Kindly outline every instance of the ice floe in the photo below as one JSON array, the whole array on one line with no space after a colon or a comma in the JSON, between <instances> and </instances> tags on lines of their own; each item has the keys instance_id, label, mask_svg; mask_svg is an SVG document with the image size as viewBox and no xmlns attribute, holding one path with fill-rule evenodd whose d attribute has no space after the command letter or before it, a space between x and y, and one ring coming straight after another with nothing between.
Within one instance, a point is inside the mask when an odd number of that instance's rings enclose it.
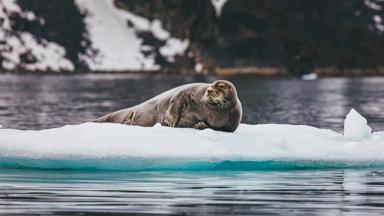
<instances>
[{"instance_id":1,"label":"ice floe","mask_svg":"<svg viewBox=\"0 0 384 216\"><path fill-rule=\"evenodd\" d=\"M202 170L221 169L256 169L268 167L272 169L279 167L317 167L361 167L384 166L384 132L372 132L364 118L353 109L346 118L344 135L331 130L302 125L266 124L251 125L243 124L233 133L218 132L210 129L202 130L163 127L159 125L149 128L116 124L85 123L78 125L69 125L59 128L35 131L35 130L0 129L0 167L52 168L57 169L83 169L136 170L177 169L185 170L196 169Z\"/></svg>"}]
</instances>

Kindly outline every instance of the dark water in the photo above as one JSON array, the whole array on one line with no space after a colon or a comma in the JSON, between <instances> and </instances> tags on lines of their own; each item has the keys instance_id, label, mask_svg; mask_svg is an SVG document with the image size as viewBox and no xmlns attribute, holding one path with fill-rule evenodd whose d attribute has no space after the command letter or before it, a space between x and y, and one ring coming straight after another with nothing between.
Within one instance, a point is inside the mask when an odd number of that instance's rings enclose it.
<instances>
[{"instance_id":1,"label":"dark water","mask_svg":"<svg viewBox=\"0 0 384 216\"><path fill-rule=\"evenodd\" d=\"M57 127L67 124L75 124L90 120L113 111L135 105L173 87L190 82L210 82L216 78L189 78L154 76L145 77L136 75L89 74L85 75L62 76L56 75L0 75L0 123L5 127L23 129L39 129ZM304 81L293 79L264 79L248 77L227 78L236 85L243 108L243 123L265 123L304 124L341 131L343 127L343 121L347 112L352 106L368 119L372 127L377 130L384 130L384 78L360 78L352 79L336 78L322 79L315 81Z\"/></svg>"},{"instance_id":2,"label":"dark water","mask_svg":"<svg viewBox=\"0 0 384 216\"><path fill-rule=\"evenodd\" d=\"M44 214L73 215L80 212L84 213L79 215L113 215L141 213L158 215L162 214L185 215L298 215L382 215L384 211L384 172L365 170L304 171L284 172L177 172L142 172L124 173L114 172L106 173L100 172L86 173L62 171L29 171L1 170L1 176L0 211L6 215L14 214L19 215L24 213L35 214Z\"/></svg>"},{"instance_id":3,"label":"dark water","mask_svg":"<svg viewBox=\"0 0 384 216\"><path fill-rule=\"evenodd\" d=\"M384 170L376 169L353 169L256 171L173 172L167 171L145 172L108 172L98 171L90 172L55 170L21 170L0 168L0 215L11 215L39 214L48 215L133 215L137 214L216 215L384 215ZM89 75L56 76L30 75L0 75L0 122L4 127L23 129L42 129L83 122L112 111L134 105L177 85L192 82L209 82L216 78L145 77L130 75L89 74ZM337 78L312 81L303 81L291 79L265 79L245 77L229 78L236 85L243 107L245 123L272 123L305 124L342 131L344 117L352 106L366 117L375 130L384 130L384 78L344 79Z\"/></svg>"}]
</instances>

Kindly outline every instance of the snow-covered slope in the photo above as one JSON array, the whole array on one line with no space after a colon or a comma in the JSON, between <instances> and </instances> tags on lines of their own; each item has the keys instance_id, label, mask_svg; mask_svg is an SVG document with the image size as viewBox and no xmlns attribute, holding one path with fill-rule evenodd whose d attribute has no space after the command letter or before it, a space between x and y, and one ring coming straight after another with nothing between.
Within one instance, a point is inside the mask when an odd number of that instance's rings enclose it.
<instances>
[{"instance_id":1,"label":"snow-covered slope","mask_svg":"<svg viewBox=\"0 0 384 216\"><path fill-rule=\"evenodd\" d=\"M360 69L368 68L369 73L377 73L374 68L382 68L384 21L383 16L384 0L352 0L347 5L336 1L316 1L312 4L299 3L301 7L291 7L289 3L264 0L255 1L212 0L196 2L171 0L166 3L159 1L87 0L52 1L46 0L0 0L0 70L26 70L55 71L70 70L86 71L90 69L95 71L156 70L160 68L167 70L188 73L192 71L199 73L213 72L217 68L294 68L288 71L297 74L298 66L305 68L300 73L309 73L314 67ZM303 54L299 60L293 60L297 54L295 42ZM283 19L296 13L295 19ZM314 29L308 29L304 26L319 26ZM344 43L339 43L339 38L343 38ZM333 50L333 55L328 55L329 50ZM247 20L257 20L257 22L247 22ZM325 44L323 37L329 38Z\"/></svg>"},{"instance_id":2,"label":"snow-covered slope","mask_svg":"<svg viewBox=\"0 0 384 216\"><path fill-rule=\"evenodd\" d=\"M235 133L229 133L214 131L209 129L201 130L161 127L160 125L150 128L113 124L105 124L89 123L39 131L24 131L12 129L0 129L0 167L58 168L81 169L89 168L119 170L177 169L256 169L263 167L267 163L270 169L285 167L357 167L384 166L384 132L371 133L364 119L353 109L346 119L345 126L345 135L328 130L302 125L279 125L275 124L257 125L248 125L242 124ZM351 136L351 132L356 133Z\"/></svg>"},{"instance_id":3,"label":"snow-covered slope","mask_svg":"<svg viewBox=\"0 0 384 216\"><path fill-rule=\"evenodd\" d=\"M218 16L220 16L222 11L222 7L223 8L225 4L228 0L211 0L211 2L214 8L215 8L216 14Z\"/></svg>"},{"instance_id":4,"label":"snow-covered slope","mask_svg":"<svg viewBox=\"0 0 384 216\"><path fill-rule=\"evenodd\" d=\"M0 5L0 18L4 20L0 25L0 67L9 70L15 70L20 69L46 71L77 70L76 65L84 65L91 70L104 71L143 70L157 70L162 66L155 60L160 54L165 61L173 62L176 55L183 55L189 44L189 40L180 40L174 37L162 27L162 23L157 19L152 21L116 7L113 0L75 0L73 4L76 4L77 10L84 15L83 21L81 16L72 19L80 19L73 22L85 22L85 27L82 31L88 42L78 41L87 51L69 59L66 52L74 47L66 46L60 43L63 39L56 35L60 42L47 40L40 31L48 31L47 35L59 34L54 30L55 22L46 28L47 20L27 8L21 8L16 0L1 0ZM156 47L146 44L140 35L145 32L163 45ZM35 29L33 25L38 25L40 29ZM69 25L66 31L72 31ZM68 10L68 16L72 13ZM24 28L29 30L19 30Z\"/></svg>"},{"instance_id":5,"label":"snow-covered slope","mask_svg":"<svg viewBox=\"0 0 384 216\"><path fill-rule=\"evenodd\" d=\"M32 12L28 11L22 11L14 0L4 0L0 2L0 18L3 22L0 22L0 55L2 58L1 66L6 69L10 70L18 68L23 68L29 70L52 70L56 71L61 70L73 70L74 68L73 64L65 57L65 48L54 42L45 40L38 41L31 33L14 30L12 27L10 17L16 14L25 19L30 21L34 21L39 18ZM40 22L44 22L44 20L40 20Z\"/></svg>"},{"instance_id":6,"label":"snow-covered slope","mask_svg":"<svg viewBox=\"0 0 384 216\"><path fill-rule=\"evenodd\" d=\"M181 54L185 51L188 45L188 41L182 41L171 37L169 32L163 29L161 22L158 20L150 21L146 18L140 17L127 11L116 8L112 0L95 1L93 0L76 0L78 7L86 13L86 22L93 48L99 51L95 58L90 59L84 56L92 70L155 70L160 68L156 63L153 55L145 56L142 51L149 51L152 47L143 46L142 39L137 36L137 30L150 32L159 40L165 41L166 45L161 49L163 54L169 58L173 58L174 55ZM134 26L128 26L129 22Z\"/></svg>"}]
</instances>

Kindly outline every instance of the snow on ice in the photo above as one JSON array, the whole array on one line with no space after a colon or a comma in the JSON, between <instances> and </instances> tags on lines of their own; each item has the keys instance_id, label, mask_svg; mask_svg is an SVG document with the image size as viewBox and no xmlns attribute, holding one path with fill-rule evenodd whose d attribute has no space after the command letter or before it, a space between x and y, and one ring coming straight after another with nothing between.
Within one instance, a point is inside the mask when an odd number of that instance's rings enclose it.
<instances>
[{"instance_id":1,"label":"snow on ice","mask_svg":"<svg viewBox=\"0 0 384 216\"><path fill-rule=\"evenodd\" d=\"M364 118L353 109L348 115L345 122L345 135L329 130L303 125L290 125L268 124L253 125L241 124L237 131L230 133L214 131L210 129L202 130L163 127L159 125L149 128L116 124L87 123L79 125L70 125L59 128L36 131L32 130L0 129L0 166L5 167L56 168L83 169L88 168L118 170L182 169L211 169L229 162L236 163L254 163L256 169L259 163L268 161L289 163L293 161L321 163L326 164L338 164L342 167L384 165L384 159L382 153L384 149L384 132L376 132L372 133Z\"/></svg>"}]
</instances>

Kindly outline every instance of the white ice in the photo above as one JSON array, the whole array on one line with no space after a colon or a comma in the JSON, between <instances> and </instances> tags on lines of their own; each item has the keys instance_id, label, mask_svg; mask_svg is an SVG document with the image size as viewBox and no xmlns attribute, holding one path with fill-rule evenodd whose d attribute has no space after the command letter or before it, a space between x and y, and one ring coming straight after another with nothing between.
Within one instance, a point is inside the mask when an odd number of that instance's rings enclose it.
<instances>
[{"instance_id":1,"label":"white ice","mask_svg":"<svg viewBox=\"0 0 384 216\"><path fill-rule=\"evenodd\" d=\"M0 129L0 166L16 166L46 168L88 168L125 169L178 168L183 169L195 163L202 163L202 168L206 168L219 162L229 161L323 161L349 163L384 163L384 132L369 133L366 123L354 109L347 117L346 122L345 136L331 130L323 129L302 125L289 125L269 124L251 125L243 124L233 133L218 132L210 129L202 130L163 127L159 125L151 128L114 124L87 123L79 125L70 125L59 128L36 131L34 130Z\"/></svg>"},{"instance_id":2,"label":"white ice","mask_svg":"<svg viewBox=\"0 0 384 216\"><path fill-rule=\"evenodd\" d=\"M354 109L351 109L349 113L348 113L344 122L344 136L346 139L355 140L361 140L365 139L370 138L372 130L372 128L367 124L367 120L362 116Z\"/></svg>"},{"instance_id":3,"label":"white ice","mask_svg":"<svg viewBox=\"0 0 384 216\"><path fill-rule=\"evenodd\" d=\"M304 80L308 81L309 80L316 80L318 77L316 73L309 73L311 74L306 74L302 75L301 79Z\"/></svg>"}]
</instances>

